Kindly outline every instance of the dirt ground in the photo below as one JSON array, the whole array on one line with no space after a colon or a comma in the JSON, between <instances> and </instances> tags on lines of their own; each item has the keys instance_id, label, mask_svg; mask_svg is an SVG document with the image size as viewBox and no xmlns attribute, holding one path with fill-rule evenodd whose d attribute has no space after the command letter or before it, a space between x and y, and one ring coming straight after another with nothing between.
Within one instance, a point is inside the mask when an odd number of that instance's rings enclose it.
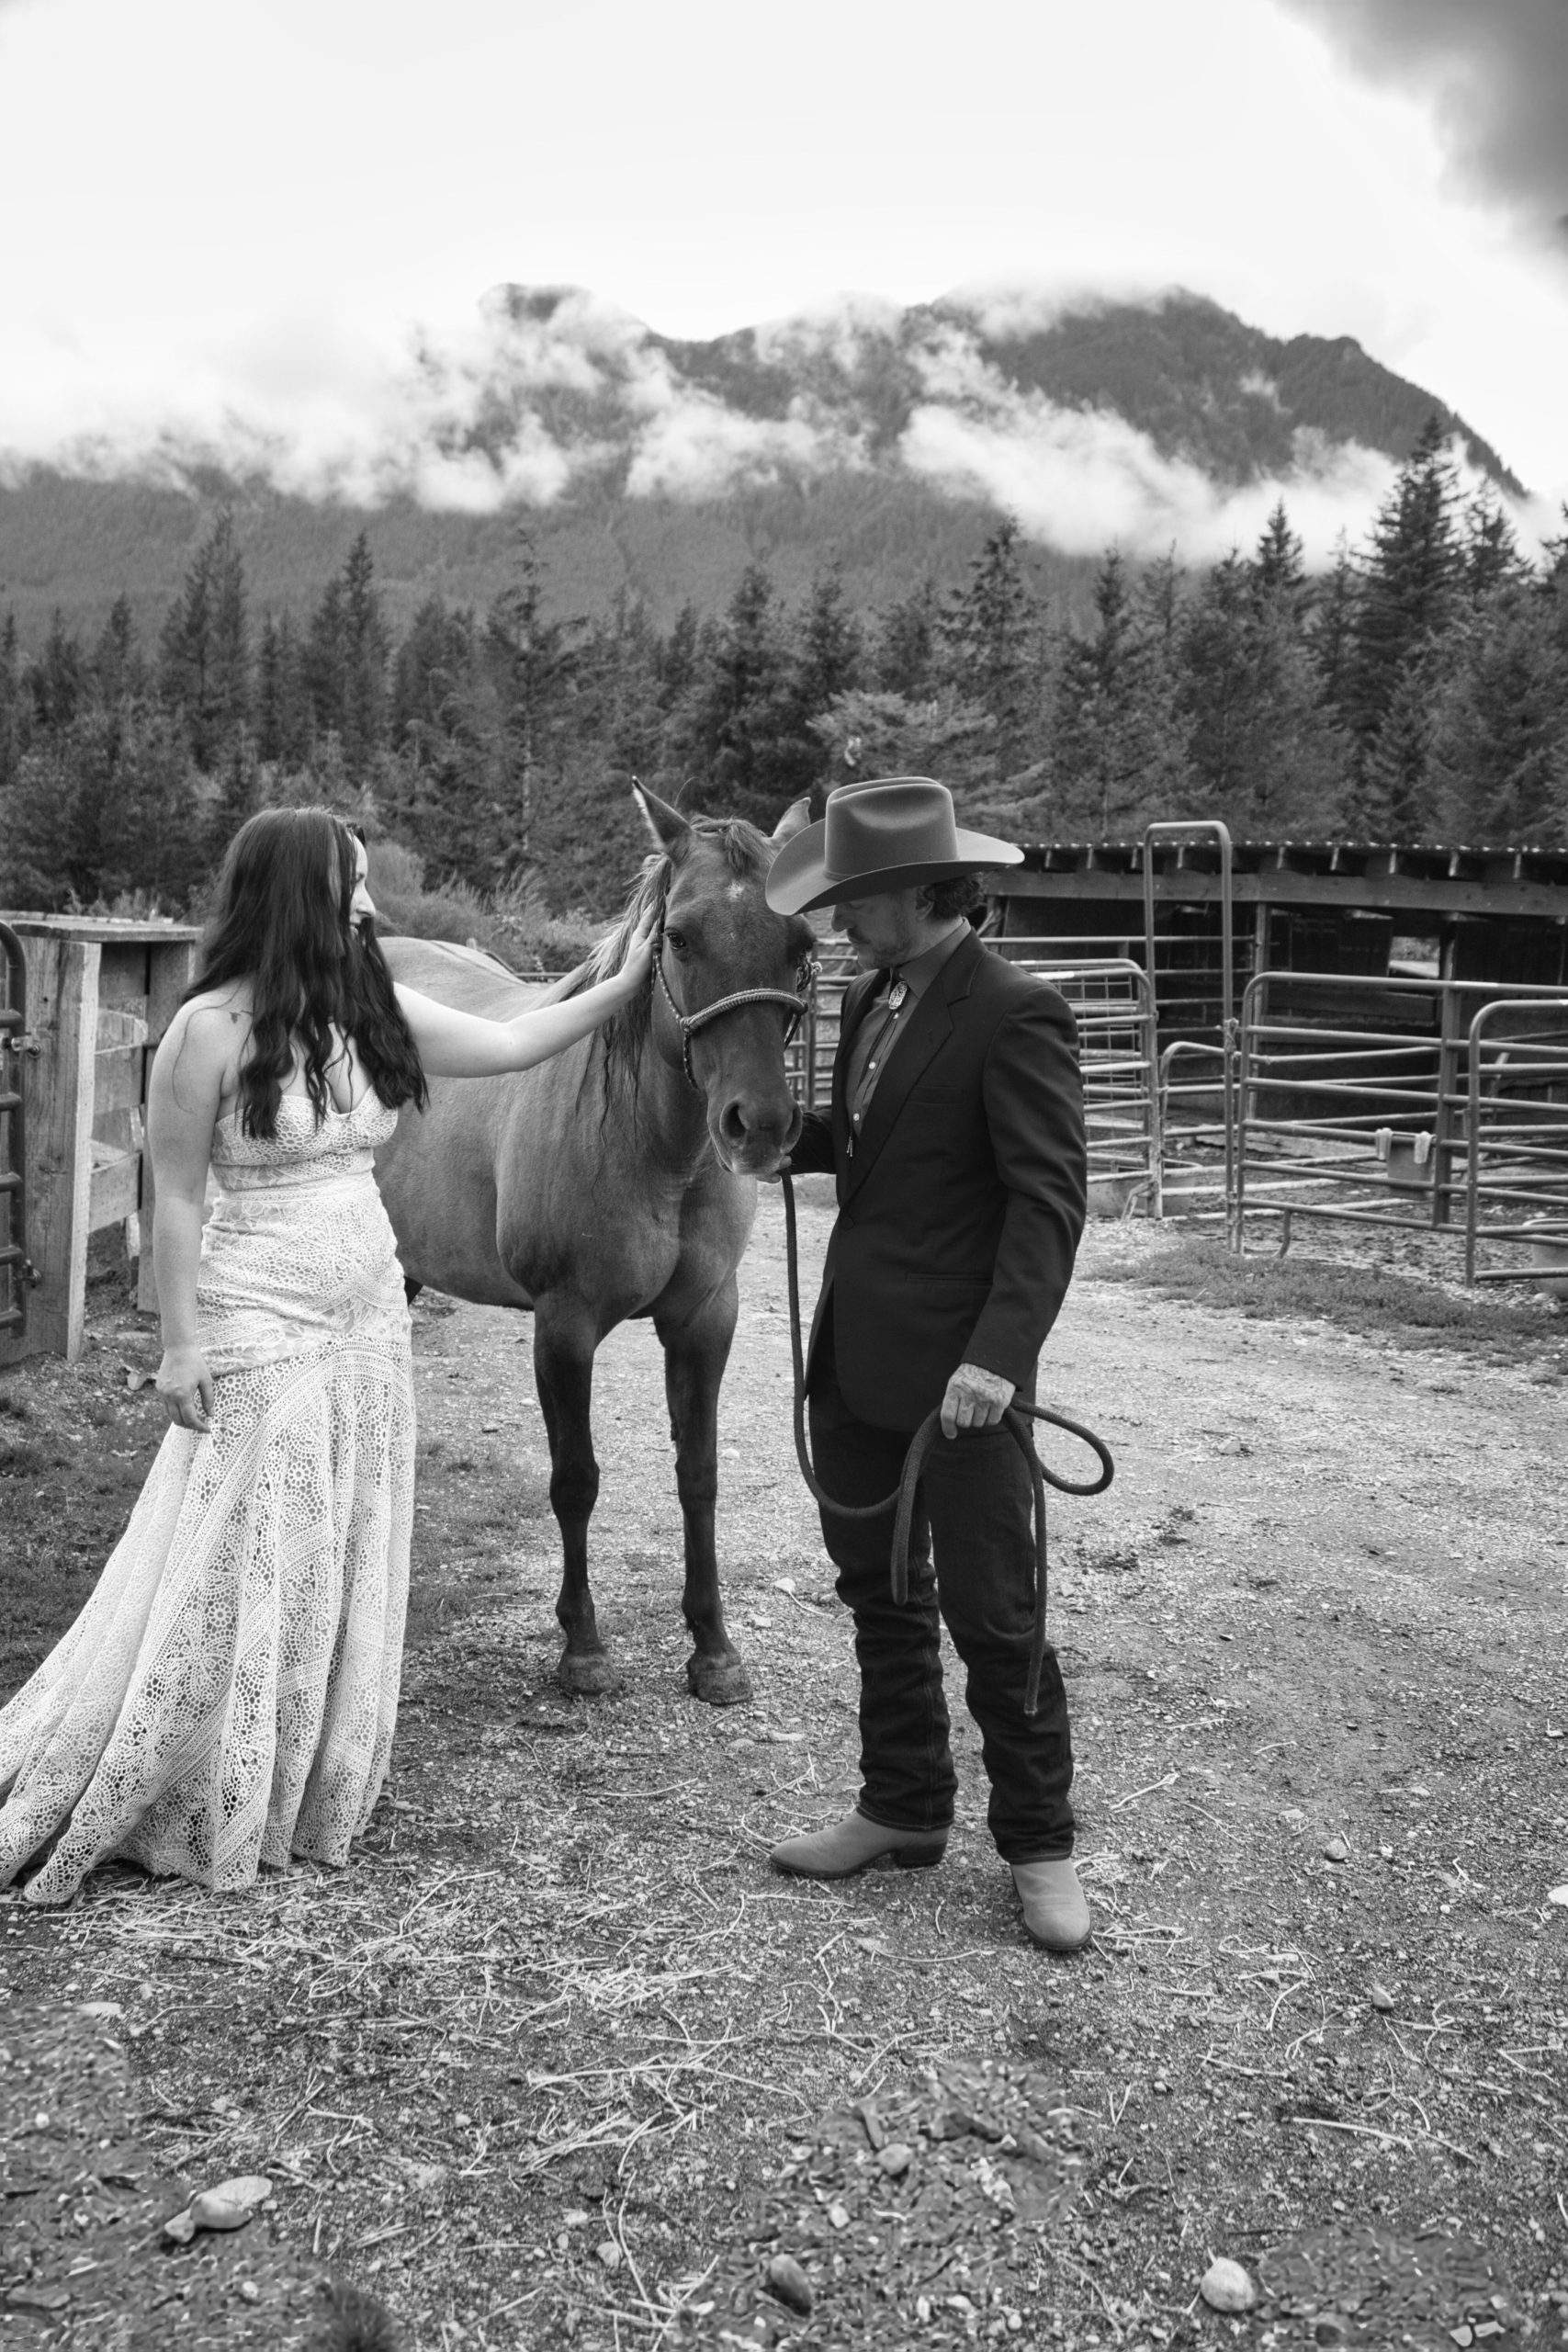
<instances>
[{"instance_id":1,"label":"dirt ground","mask_svg":"<svg viewBox=\"0 0 1568 2352\"><path fill-rule=\"evenodd\" d=\"M959 1710L960 1820L941 1869L820 1886L776 1879L766 1846L852 1801L857 1749L850 1634L790 1450L781 1212L769 1194L743 1273L742 1320L722 1404L720 1551L755 1702L715 1713L685 1696L676 1505L656 1340L642 1326L615 1332L599 1358L596 1594L623 1682L608 1700L568 1702L554 1686L556 1546L525 1319L434 1300L415 1312L422 1465L406 1690L392 1783L355 1867L291 1872L224 1902L111 1870L59 1916L0 1898L1 2024L67 2007L126 2058L134 2129L170 2179L266 2173L275 2199L241 2241L279 2257L270 2336L265 2270L197 2248L163 2257L175 2286L115 2343L299 2343L300 2279L329 2274L381 2300L397 2325L309 2341L522 2347L1006 2341L1148 2351L1169 2343L1562 2344L1568 2301L1568 1911L1546 1900L1568 1877L1564 1377L1560 1337L1506 1360L1170 1303L1124 1275L1166 1240L1143 1226L1093 1227L1041 1387L1111 1442L1117 1483L1093 1502L1052 1501L1052 1623L1074 1711L1081 1867L1098 1917L1092 1947L1065 1962L1032 1951L986 1832L977 1741ZM156 1407L125 1384L150 1347L106 1284L85 1363L0 1376L0 1508L7 1525L0 1690L10 1689L80 1603L157 1442ZM94 2345L81 2303L21 2299L0 2254L0 2342ZM1196 2292L1213 2255L1245 2265L1262 2298L1246 2317L1219 2316ZM776 2256L798 2261L812 2299L805 2314L763 2284ZM803 1248L818 1258L829 1216L807 1205Z\"/></svg>"}]
</instances>

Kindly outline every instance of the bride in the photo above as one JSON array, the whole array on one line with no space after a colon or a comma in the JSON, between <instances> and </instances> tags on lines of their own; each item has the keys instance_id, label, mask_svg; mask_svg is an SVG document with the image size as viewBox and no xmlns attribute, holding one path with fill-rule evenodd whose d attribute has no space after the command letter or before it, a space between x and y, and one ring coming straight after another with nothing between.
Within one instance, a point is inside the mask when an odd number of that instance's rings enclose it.
<instances>
[{"instance_id":1,"label":"bride","mask_svg":"<svg viewBox=\"0 0 1568 2352\"><path fill-rule=\"evenodd\" d=\"M423 1105L426 1076L472 1077L527 1069L596 1028L648 982L649 928L636 933L617 976L567 1001L495 1023L451 1010L393 982L374 939L365 846L346 824L321 808L273 809L251 817L230 845L202 968L155 1055L147 1135L155 1182L153 1245L164 1349L156 1384L171 1423L126 1531L77 1622L0 1714L0 1887L41 1856L23 1892L29 1903L62 1903L109 1856L226 1892L295 1857L341 1864L371 1815L388 1765L396 1715L408 1579L414 1438L409 1319L392 1231L376 1188L371 1159L404 1104ZM202 1229L209 1167L219 1196Z\"/></svg>"}]
</instances>

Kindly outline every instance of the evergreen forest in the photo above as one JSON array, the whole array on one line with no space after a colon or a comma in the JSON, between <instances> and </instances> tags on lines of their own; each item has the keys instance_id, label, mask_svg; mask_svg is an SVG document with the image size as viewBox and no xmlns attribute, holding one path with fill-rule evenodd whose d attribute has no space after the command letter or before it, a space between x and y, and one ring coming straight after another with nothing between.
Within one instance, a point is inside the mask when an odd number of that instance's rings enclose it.
<instances>
[{"instance_id":1,"label":"evergreen forest","mask_svg":"<svg viewBox=\"0 0 1568 2352\"><path fill-rule=\"evenodd\" d=\"M662 630L629 598L592 619L559 616L525 521L508 582L483 610L428 597L400 638L389 628L364 533L307 612L254 609L232 515L223 513L198 548L153 642L143 641L122 598L93 642L56 618L37 655L23 656L14 616L0 616L0 907L130 912L198 910L217 858L240 820L265 803L324 802L356 819L372 841L381 897L424 912L404 927L477 933L483 910L528 910L534 934L616 908L646 846L627 789L634 775L685 808L742 814L770 827L787 803L861 775L924 772L951 783L965 820L1028 841L1128 839L1153 818L1223 817L1236 838L1568 843L1568 531L1529 561L1495 492L1464 499L1435 418L1401 471L1367 538L1314 579L1281 505L1255 547L1190 573L1170 559L1136 567L1111 548L1099 564L1087 619L1055 602L1014 524L1001 520L961 582L928 581L879 610L855 609L831 568L794 602L754 563L722 610L684 609Z\"/></svg>"}]
</instances>

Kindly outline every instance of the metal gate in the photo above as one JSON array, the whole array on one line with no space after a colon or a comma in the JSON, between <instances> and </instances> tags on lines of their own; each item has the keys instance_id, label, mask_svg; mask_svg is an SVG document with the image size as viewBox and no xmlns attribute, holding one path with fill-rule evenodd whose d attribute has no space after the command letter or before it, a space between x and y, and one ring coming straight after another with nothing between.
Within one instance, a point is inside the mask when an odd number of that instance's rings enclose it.
<instances>
[{"instance_id":1,"label":"metal gate","mask_svg":"<svg viewBox=\"0 0 1568 2352\"><path fill-rule=\"evenodd\" d=\"M25 1116L19 1058L33 1043L27 1034L27 970L20 942L9 927L0 922L0 1339L15 1342L26 1334L28 1293L36 1275L27 1255Z\"/></svg>"},{"instance_id":2,"label":"metal gate","mask_svg":"<svg viewBox=\"0 0 1568 2352\"><path fill-rule=\"evenodd\" d=\"M1047 981L1066 998L1075 1015L1083 1090L1089 1177L1101 1212L1161 1214L1161 1144L1155 994L1145 971L1133 959L1089 956L1060 957L1061 941L1009 935L987 944Z\"/></svg>"},{"instance_id":3,"label":"metal gate","mask_svg":"<svg viewBox=\"0 0 1568 2352\"><path fill-rule=\"evenodd\" d=\"M1233 1237L1239 1242L1246 1217L1279 1216L1286 1243L1295 1217L1330 1219L1364 1227L1464 1233L1468 1281L1529 1280L1563 1262L1568 1245L1568 997L1560 989L1450 980L1264 972L1246 989L1238 1057Z\"/></svg>"},{"instance_id":4,"label":"metal gate","mask_svg":"<svg viewBox=\"0 0 1568 2352\"><path fill-rule=\"evenodd\" d=\"M1131 959L1087 956L1063 958L1060 939L1010 936L985 939L987 948L1049 981L1068 1001L1077 1023L1090 1181L1107 1187L1107 1205L1159 1211L1160 1150L1154 994L1144 970ZM835 955L813 984L806 1023L786 1053L786 1064L800 1101L809 1108L828 1106L843 997L857 970L852 957Z\"/></svg>"},{"instance_id":5,"label":"metal gate","mask_svg":"<svg viewBox=\"0 0 1568 2352\"><path fill-rule=\"evenodd\" d=\"M1568 993L1552 1000L1516 997L1489 1002L1471 1021L1466 1121L1470 1175L1465 1205L1466 1280L1471 1283L1544 1282L1560 1297L1568 1296Z\"/></svg>"},{"instance_id":6,"label":"metal gate","mask_svg":"<svg viewBox=\"0 0 1568 2352\"><path fill-rule=\"evenodd\" d=\"M1238 1034L1234 928L1233 843L1227 826L1217 820L1165 820L1145 825L1141 854L1145 922L1144 962L1156 1011L1177 1034L1158 1055L1156 1113L1161 1162L1154 1214L1232 1218L1236 1193L1236 1104L1235 1088ZM1157 931L1154 849L1160 842L1217 854L1220 935L1216 947L1211 937L1181 942ZM1213 1035L1190 1035L1193 1026Z\"/></svg>"}]
</instances>

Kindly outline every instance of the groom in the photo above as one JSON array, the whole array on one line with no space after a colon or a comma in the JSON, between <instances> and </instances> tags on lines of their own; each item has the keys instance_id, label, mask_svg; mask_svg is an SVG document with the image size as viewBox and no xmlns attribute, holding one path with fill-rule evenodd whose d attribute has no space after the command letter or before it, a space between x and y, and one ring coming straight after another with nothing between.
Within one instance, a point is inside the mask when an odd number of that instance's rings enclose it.
<instances>
[{"instance_id":1,"label":"groom","mask_svg":"<svg viewBox=\"0 0 1568 2352\"><path fill-rule=\"evenodd\" d=\"M956 1784L940 1660L939 1611L966 1671L966 1702L981 1731L992 1838L1013 1875L1030 1937L1048 1951L1070 1952L1088 1941L1091 1918L1073 1865L1072 1759L1066 1697L1055 1652L1047 1647L1036 1715L1025 1715L1034 1569L1029 1473L1000 1417L1016 1393L1032 1398L1038 1356L1067 1289L1085 1213L1086 1147L1072 1014L1057 991L983 948L965 916L981 899L976 874L1021 861L1016 847L956 827L951 793L930 778L888 778L844 786L829 795L824 818L781 849L766 884L769 904L784 915L830 908L862 968L844 998L829 1114L808 1113L791 1168L835 1173L839 1205L808 1348L807 1393L813 1454L823 1488L844 1504L871 1503L895 1489L912 1431L939 1405L942 1428L922 1476L907 1606L890 1592L891 1512L867 1521L821 1515L840 1596L852 1609L861 1679L862 1795L849 1817L775 1847L771 1859L784 1872L833 1880L882 1861L919 1868L942 1859Z\"/></svg>"}]
</instances>

